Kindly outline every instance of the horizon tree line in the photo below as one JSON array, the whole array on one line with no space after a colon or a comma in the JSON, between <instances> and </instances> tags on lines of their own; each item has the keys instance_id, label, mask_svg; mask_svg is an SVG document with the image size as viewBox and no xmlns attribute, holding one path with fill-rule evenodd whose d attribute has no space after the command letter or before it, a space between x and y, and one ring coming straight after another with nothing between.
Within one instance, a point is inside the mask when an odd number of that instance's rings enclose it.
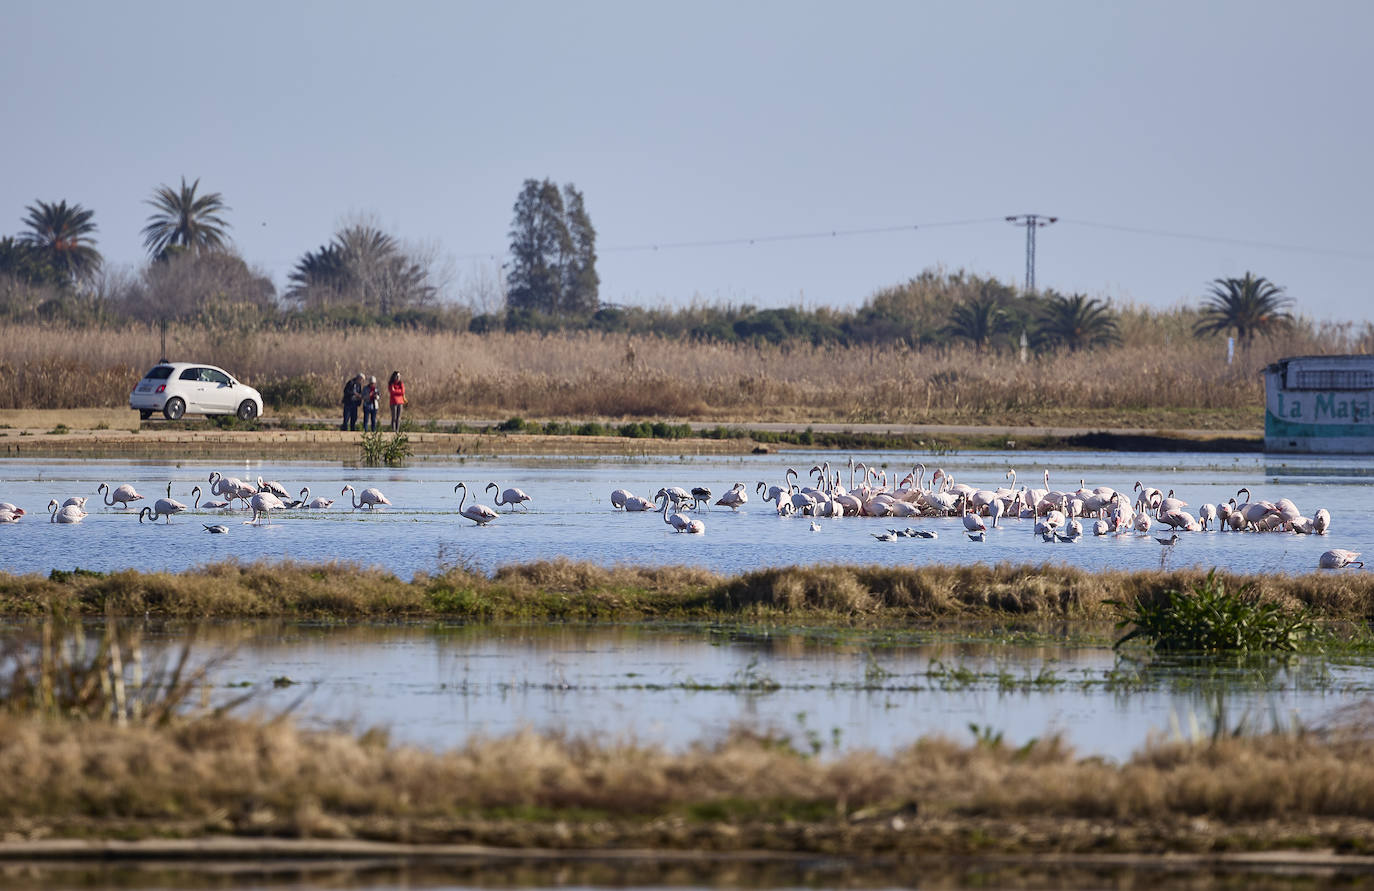
<instances>
[{"instance_id":1,"label":"horizon tree line","mask_svg":"<svg viewBox=\"0 0 1374 891\"><path fill-rule=\"evenodd\" d=\"M153 208L141 233L149 261L137 278L105 283L104 291L115 291L114 311L138 319L205 317L207 305L222 317L248 309L261 318L284 304L297 313L360 323L371 313L400 316L434 304L439 294L432 262L367 220L346 223L320 248L305 251L288 276L288 286L280 301L269 276L251 267L233 250L225 200L220 192L199 192L200 179L188 183L183 175L179 187L159 185L145 202ZM957 295L943 306L916 305L900 286L881 290L854 312L751 309L718 313L684 333L700 339L845 341L900 340L913 344L943 338L967 342L976 350L1013 348L1023 335L1035 350L1090 350L1120 343L1119 314L1107 300L1052 291L1027 295L996 279L952 276ZM513 207L503 317L479 316L471 321L471 330L576 327L622 330L629 313L600 303L595 231L582 193L573 185L526 179ZM103 272L93 211L63 200L28 205L19 235L0 237L0 312L13 308L15 295L26 288L55 291L36 315L63 318ZM1258 337L1268 337L1293 327L1292 301L1283 288L1248 271L1241 277L1212 280L1192 332L1200 338L1232 332L1243 351Z\"/></svg>"}]
</instances>

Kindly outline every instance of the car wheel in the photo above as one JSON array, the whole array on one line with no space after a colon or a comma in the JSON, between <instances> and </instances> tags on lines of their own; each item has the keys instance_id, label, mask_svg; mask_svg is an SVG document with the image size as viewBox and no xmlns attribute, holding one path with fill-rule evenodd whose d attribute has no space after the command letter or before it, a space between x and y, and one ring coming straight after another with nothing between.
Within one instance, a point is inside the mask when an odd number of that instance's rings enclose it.
<instances>
[{"instance_id":1,"label":"car wheel","mask_svg":"<svg viewBox=\"0 0 1374 891\"><path fill-rule=\"evenodd\" d=\"M139 409L140 420L146 420L151 417L152 411L147 409Z\"/></svg>"},{"instance_id":2,"label":"car wheel","mask_svg":"<svg viewBox=\"0 0 1374 891\"><path fill-rule=\"evenodd\" d=\"M254 419L257 415L257 405L251 400L245 400L238 405L237 414L239 420L248 421Z\"/></svg>"},{"instance_id":3,"label":"car wheel","mask_svg":"<svg viewBox=\"0 0 1374 891\"><path fill-rule=\"evenodd\" d=\"M184 400L178 397L174 397L166 402L164 406L163 413L165 418L173 421L181 419L184 415L186 406Z\"/></svg>"}]
</instances>

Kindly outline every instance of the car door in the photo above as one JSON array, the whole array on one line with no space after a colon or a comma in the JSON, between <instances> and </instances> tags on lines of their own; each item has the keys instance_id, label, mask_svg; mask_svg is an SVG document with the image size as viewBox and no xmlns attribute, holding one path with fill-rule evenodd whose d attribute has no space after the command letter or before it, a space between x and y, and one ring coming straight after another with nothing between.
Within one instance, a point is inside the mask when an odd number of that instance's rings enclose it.
<instances>
[{"instance_id":1,"label":"car door","mask_svg":"<svg viewBox=\"0 0 1374 891\"><path fill-rule=\"evenodd\" d=\"M210 410L221 412L231 412L237 407L236 394L231 380L228 375L218 369L210 368L203 368L201 375L204 388L203 396Z\"/></svg>"},{"instance_id":2,"label":"car door","mask_svg":"<svg viewBox=\"0 0 1374 891\"><path fill-rule=\"evenodd\" d=\"M202 377L203 368L193 366L182 370L177 377L176 386L174 391L169 388L168 398L175 396L182 398L186 404L185 409L186 413L199 413L205 410L205 384Z\"/></svg>"}]
</instances>

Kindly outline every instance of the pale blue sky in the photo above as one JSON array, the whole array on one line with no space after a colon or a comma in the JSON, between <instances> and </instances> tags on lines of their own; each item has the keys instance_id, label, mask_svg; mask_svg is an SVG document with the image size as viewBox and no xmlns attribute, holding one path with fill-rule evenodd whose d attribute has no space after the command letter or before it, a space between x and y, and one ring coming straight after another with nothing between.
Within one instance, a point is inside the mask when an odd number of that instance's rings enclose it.
<instances>
[{"instance_id":1,"label":"pale blue sky","mask_svg":"<svg viewBox=\"0 0 1374 891\"><path fill-rule=\"evenodd\" d=\"M599 233L603 301L648 304L712 301L849 306L928 267L964 268L1021 283L1025 233L999 220L1026 211L1060 216L1062 222L1039 233L1039 285L1165 307L1198 299L1211 279L1252 270L1287 288L1306 316L1368 320L1374 268L1374 146L1369 58L1374 2L537 3L277 2L6 2L0 6L0 77L5 135L0 190L0 235L17 232L27 203L65 198L95 210L99 248L111 263L139 263L147 196L184 175L225 196L237 248L282 284L299 254L325 242L345 215L370 214L400 238L435 245L466 278L482 254L504 254L514 199L525 177L576 183ZM975 220L989 222L825 239L635 251L619 247ZM1088 223L1220 239L1166 237Z\"/></svg>"}]
</instances>

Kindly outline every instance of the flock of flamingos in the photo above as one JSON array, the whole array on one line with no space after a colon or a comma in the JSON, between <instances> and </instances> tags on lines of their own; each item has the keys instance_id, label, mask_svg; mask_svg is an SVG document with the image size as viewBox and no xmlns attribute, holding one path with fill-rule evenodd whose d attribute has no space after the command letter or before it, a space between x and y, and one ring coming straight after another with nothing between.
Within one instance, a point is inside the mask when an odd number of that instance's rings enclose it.
<instances>
[{"instance_id":1,"label":"flock of flamingos","mask_svg":"<svg viewBox=\"0 0 1374 891\"><path fill-rule=\"evenodd\" d=\"M1053 490L1046 469L1042 489L1016 483L1016 470L1006 472L1006 484L984 489L955 481L953 475L937 468L925 483L925 466L918 464L901 479L889 482L887 472L848 460L848 486L842 484L844 473L827 462L811 467L806 486L795 468L785 470L782 486L758 482L754 492L780 516L911 518L959 518L970 540L983 542L987 528L1005 519L1032 520L1031 530L1046 541L1075 542L1088 531L1097 536L1170 532L1156 541L1169 548L1180 540L1179 532L1221 531L1326 535L1332 525L1329 511L1319 508L1307 517L1290 499L1256 500L1246 487L1225 503L1199 505L1194 516L1183 499L1137 482L1129 495L1106 486ZM140 508L137 519L155 521L191 510L241 508L253 512L249 524L267 523L273 511L330 509L335 499L312 496L307 486L294 499L282 484L258 478L255 484L214 472L209 475L207 501L200 486L192 487L192 507L166 496ZM710 488L663 487L650 500L618 488L609 495L612 507L629 512L656 512L678 533L704 534L705 522L691 513L713 504L737 511L749 501L748 486L739 481L713 502ZM460 482L459 514L481 526L497 519L499 507L519 508L532 499L522 490L489 483L484 491L495 491L492 507L475 501L469 505L467 485ZM86 496L49 501L50 523L79 523L86 515ZM106 506L124 509L144 498L130 483L111 488L103 482L96 491ZM392 504L379 489L344 486L339 495L349 495L353 510ZM1364 567L1357 552L1334 548L1320 555L1320 568ZM937 531L908 526L873 534L881 542L908 537L937 538ZM0 501L0 523L17 523L26 511L10 503ZM202 524L211 533L229 532L223 524ZM812 532L822 529L813 519Z\"/></svg>"}]
</instances>

